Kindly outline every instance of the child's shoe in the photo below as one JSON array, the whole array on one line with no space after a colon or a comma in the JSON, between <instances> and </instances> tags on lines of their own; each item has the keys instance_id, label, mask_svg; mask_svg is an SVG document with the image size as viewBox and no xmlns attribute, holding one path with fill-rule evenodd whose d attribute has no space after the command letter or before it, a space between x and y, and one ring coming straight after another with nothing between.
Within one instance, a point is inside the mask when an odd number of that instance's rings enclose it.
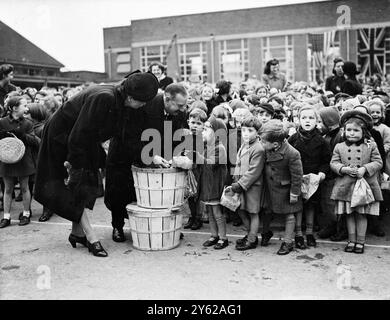
<instances>
[{"instance_id":1,"label":"child's shoe","mask_svg":"<svg viewBox=\"0 0 390 320\"><path fill-rule=\"evenodd\" d=\"M188 221L183 227L185 229L190 229L192 226L194 222L194 220L191 216Z\"/></svg>"},{"instance_id":2,"label":"child's shoe","mask_svg":"<svg viewBox=\"0 0 390 320\"><path fill-rule=\"evenodd\" d=\"M261 244L259 245L264 246L268 246L269 242L273 235L273 232L269 230L269 231L265 232L267 233L262 233L261 236Z\"/></svg>"},{"instance_id":3,"label":"child's shoe","mask_svg":"<svg viewBox=\"0 0 390 320\"><path fill-rule=\"evenodd\" d=\"M215 244L214 249L218 249L216 250L222 249L228 246L228 239L222 240L224 239L219 239L221 240L217 240L219 241Z\"/></svg>"},{"instance_id":4,"label":"child's shoe","mask_svg":"<svg viewBox=\"0 0 390 320\"><path fill-rule=\"evenodd\" d=\"M253 249L257 247L258 241L251 242L247 239L244 243L237 245L236 244L236 249L240 251L244 251L249 249Z\"/></svg>"},{"instance_id":5,"label":"child's shoe","mask_svg":"<svg viewBox=\"0 0 390 320\"><path fill-rule=\"evenodd\" d=\"M351 253L355 251L355 246L357 245L353 242L349 241L347 244L347 245L344 249L345 252Z\"/></svg>"},{"instance_id":6,"label":"child's shoe","mask_svg":"<svg viewBox=\"0 0 390 320\"><path fill-rule=\"evenodd\" d=\"M299 249L305 249L307 248L304 242L304 240L303 236L295 236L295 247Z\"/></svg>"},{"instance_id":7,"label":"child's shoe","mask_svg":"<svg viewBox=\"0 0 390 320\"><path fill-rule=\"evenodd\" d=\"M279 250L277 252L278 255L286 255L290 253L293 249L293 244L291 243L282 242L281 246Z\"/></svg>"},{"instance_id":8,"label":"child's shoe","mask_svg":"<svg viewBox=\"0 0 390 320\"><path fill-rule=\"evenodd\" d=\"M219 241L219 237L218 236L216 237L212 237L203 243L203 246L208 247L215 245Z\"/></svg>"},{"instance_id":9,"label":"child's shoe","mask_svg":"<svg viewBox=\"0 0 390 320\"><path fill-rule=\"evenodd\" d=\"M245 243L248 237L248 235L245 235L243 238L239 239L236 241L236 245L241 245Z\"/></svg>"},{"instance_id":10,"label":"child's shoe","mask_svg":"<svg viewBox=\"0 0 390 320\"><path fill-rule=\"evenodd\" d=\"M352 252L359 254L363 254L364 252L364 243L356 243L354 249L354 251Z\"/></svg>"},{"instance_id":11,"label":"child's shoe","mask_svg":"<svg viewBox=\"0 0 390 320\"><path fill-rule=\"evenodd\" d=\"M316 247L316 241L313 235L311 234L307 234L309 235L306 235L307 246L312 247Z\"/></svg>"},{"instance_id":12,"label":"child's shoe","mask_svg":"<svg viewBox=\"0 0 390 320\"><path fill-rule=\"evenodd\" d=\"M10 219L1 219L0 224L0 228L4 228L10 225Z\"/></svg>"},{"instance_id":13,"label":"child's shoe","mask_svg":"<svg viewBox=\"0 0 390 320\"><path fill-rule=\"evenodd\" d=\"M196 219L193 223L191 227L191 230L197 230L201 228L203 224L201 220L200 219Z\"/></svg>"}]
</instances>

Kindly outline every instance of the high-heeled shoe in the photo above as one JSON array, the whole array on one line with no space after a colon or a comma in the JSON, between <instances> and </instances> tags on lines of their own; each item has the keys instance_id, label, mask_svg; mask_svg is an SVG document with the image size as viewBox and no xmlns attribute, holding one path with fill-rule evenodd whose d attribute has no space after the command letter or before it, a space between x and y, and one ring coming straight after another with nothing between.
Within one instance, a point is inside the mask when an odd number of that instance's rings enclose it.
<instances>
[{"instance_id":1,"label":"high-heeled shoe","mask_svg":"<svg viewBox=\"0 0 390 320\"><path fill-rule=\"evenodd\" d=\"M85 246L86 247L88 247L87 240L86 236L82 237L71 234L70 234L68 239L73 248L76 248L76 243L79 243Z\"/></svg>"},{"instance_id":2,"label":"high-heeled shoe","mask_svg":"<svg viewBox=\"0 0 390 320\"><path fill-rule=\"evenodd\" d=\"M88 243L88 249L90 253L91 251L93 255L99 257L107 257L108 255L108 254L102 246L100 242L101 241L97 241L91 244L88 240L87 245Z\"/></svg>"}]
</instances>

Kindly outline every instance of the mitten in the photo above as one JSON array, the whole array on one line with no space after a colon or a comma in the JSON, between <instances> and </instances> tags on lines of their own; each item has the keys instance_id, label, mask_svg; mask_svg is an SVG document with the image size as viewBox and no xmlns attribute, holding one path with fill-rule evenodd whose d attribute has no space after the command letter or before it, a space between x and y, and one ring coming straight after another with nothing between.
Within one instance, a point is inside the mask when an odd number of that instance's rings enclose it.
<instances>
[{"instance_id":1,"label":"mitten","mask_svg":"<svg viewBox=\"0 0 390 320\"><path fill-rule=\"evenodd\" d=\"M236 193L242 193L244 190L239 183L233 183L231 186L231 190Z\"/></svg>"}]
</instances>

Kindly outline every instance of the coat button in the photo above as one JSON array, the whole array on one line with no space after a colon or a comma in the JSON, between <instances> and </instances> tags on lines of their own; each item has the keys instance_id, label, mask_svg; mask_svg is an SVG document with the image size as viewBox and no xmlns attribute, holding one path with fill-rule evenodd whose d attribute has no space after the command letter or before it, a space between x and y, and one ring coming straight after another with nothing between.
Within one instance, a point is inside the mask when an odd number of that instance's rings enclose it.
<instances>
[{"instance_id":1,"label":"coat button","mask_svg":"<svg viewBox=\"0 0 390 320\"><path fill-rule=\"evenodd\" d=\"M348 160L351 160L351 157L348 157Z\"/></svg>"},{"instance_id":2,"label":"coat button","mask_svg":"<svg viewBox=\"0 0 390 320\"><path fill-rule=\"evenodd\" d=\"M360 160L360 157L357 157L357 160Z\"/></svg>"},{"instance_id":3,"label":"coat button","mask_svg":"<svg viewBox=\"0 0 390 320\"><path fill-rule=\"evenodd\" d=\"M351 149L348 149L348 152L351 152Z\"/></svg>"},{"instance_id":4,"label":"coat button","mask_svg":"<svg viewBox=\"0 0 390 320\"><path fill-rule=\"evenodd\" d=\"M359 150L358 148L357 152L361 152L360 148Z\"/></svg>"}]
</instances>

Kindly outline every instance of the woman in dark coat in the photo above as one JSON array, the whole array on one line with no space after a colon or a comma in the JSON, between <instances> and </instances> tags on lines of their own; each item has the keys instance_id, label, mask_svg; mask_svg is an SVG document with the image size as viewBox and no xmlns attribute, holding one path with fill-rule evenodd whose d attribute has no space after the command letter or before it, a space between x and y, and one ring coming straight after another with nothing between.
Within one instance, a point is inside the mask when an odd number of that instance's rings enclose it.
<instances>
[{"instance_id":1,"label":"woman in dark coat","mask_svg":"<svg viewBox=\"0 0 390 320\"><path fill-rule=\"evenodd\" d=\"M333 92L335 94L339 93L345 80L343 68L344 63L342 58L337 58L335 59L334 60L333 75L328 77L326 80L325 86L325 90Z\"/></svg>"},{"instance_id":2,"label":"woman in dark coat","mask_svg":"<svg viewBox=\"0 0 390 320\"><path fill-rule=\"evenodd\" d=\"M362 88L361 84L357 81L356 76L358 74L356 66L356 64L352 62L348 61L344 63L343 68L344 74L346 78L346 79L342 85L341 90L341 92L345 93L351 96L355 96L359 94L362 94Z\"/></svg>"},{"instance_id":3,"label":"woman in dark coat","mask_svg":"<svg viewBox=\"0 0 390 320\"><path fill-rule=\"evenodd\" d=\"M118 131L123 130L122 123L124 110L128 107L138 109L155 96L158 89L158 82L153 74L136 71L131 74L120 85L102 85L92 86L72 97L56 111L45 126L38 158L38 163L34 196L36 200L60 216L72 222L72 232L68 239L74 248L77 242L85 245L96 256L104 257L108 255L97 238L88 219L86 208L92 210L96 199L98 182L98 165L99 144L109 139ZM63 183L67 178L67 184Z\"/></svg>"}]
</instances>

